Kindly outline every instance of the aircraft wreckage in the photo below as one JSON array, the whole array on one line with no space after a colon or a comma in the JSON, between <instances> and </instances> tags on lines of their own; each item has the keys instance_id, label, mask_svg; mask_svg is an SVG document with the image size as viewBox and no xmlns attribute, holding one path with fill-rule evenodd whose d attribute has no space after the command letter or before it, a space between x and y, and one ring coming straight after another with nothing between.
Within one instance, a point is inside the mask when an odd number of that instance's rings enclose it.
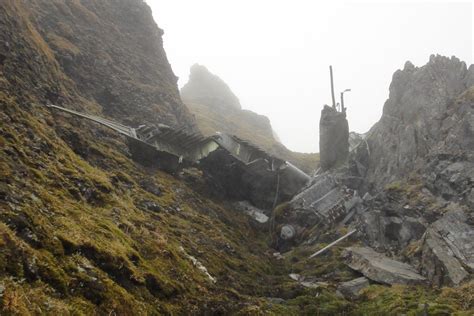
<instances>
[{"instance_id":1,"label":"aircraft wreckage","mask_svg":"<svg viewBox=\"0 0 474 316\"><path fill-rule=\"evenodd\" d=\"M208 137L196 133L192 134L180 129L176 129L163 124L159 124L155 126L144 125L134 128L97 116L78 112L73 110L54 105L47 105L48 108L62 111L95 122L111 129L125 136L133 159L145 165L154 165L173 174L182 168L194 166L200 169L220 184L231 198L249 200L255 206L268 209L280 202L289 200L309 183L311 177L287 161L277 158L249 142L232 135L221 133Z\"/></svg>"}]
</instances>

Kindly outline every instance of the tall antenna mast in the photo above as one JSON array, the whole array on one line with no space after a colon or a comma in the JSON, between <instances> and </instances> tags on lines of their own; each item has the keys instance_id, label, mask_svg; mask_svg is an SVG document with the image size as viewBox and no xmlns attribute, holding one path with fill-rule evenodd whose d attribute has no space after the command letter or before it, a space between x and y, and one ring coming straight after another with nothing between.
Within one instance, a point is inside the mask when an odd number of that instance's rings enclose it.
<instances>
[{"instance_id":1,"label":"tall antenna mast","mask_svg":"<svg viewBox=\"0 0 474 316\"><path fill-rule=\"evenodd\" d=\"M332 65L329 66L330 70L330 77L331 87L332 103L333 108L336 109L336 105L335 98L334 90L333 75Z\"/></svg>"}]
</instances>

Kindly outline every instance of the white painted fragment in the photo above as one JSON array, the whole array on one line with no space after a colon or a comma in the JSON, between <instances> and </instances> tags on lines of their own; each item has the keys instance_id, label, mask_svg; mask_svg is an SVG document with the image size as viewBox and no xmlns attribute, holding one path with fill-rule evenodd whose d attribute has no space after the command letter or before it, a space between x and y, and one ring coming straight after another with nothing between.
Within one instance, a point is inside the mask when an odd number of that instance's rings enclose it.
<instances>
[{"instance_id":1,"label":"white painted fragment","mask_svg":"<svg viewBox=\"0 0 474 316\"><path fill-rule=\"evenodd\" d=\"M208 270L207 269L199 260L192 256L187 253L181 245L179 248L184 254L193 264L199 270L205 275L206 275L209 280L213 283L217 283L217 279L209 274Z\"/></svg>"}]
</instances>

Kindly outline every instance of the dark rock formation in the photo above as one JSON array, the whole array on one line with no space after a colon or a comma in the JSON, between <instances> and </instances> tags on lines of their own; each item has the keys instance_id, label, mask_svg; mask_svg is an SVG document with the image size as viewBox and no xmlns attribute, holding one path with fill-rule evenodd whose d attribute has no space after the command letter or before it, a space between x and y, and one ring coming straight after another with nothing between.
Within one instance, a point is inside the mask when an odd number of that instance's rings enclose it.
<instances>
[{"instance_id":1,"label":"dark rock formation","mask_svg":"<svg viewBox=\"0 0 474 316\"><path fill-rule=\"evenodd\" d=\"M84 1L68 1L64 2L40 0L35 2L32 18L42 38L49 47L53 56L66 76L73 82L82 96L100 105L103 112L130 125L163 123L175 126L184 126L191 130L196 129L191 115L181 101L177 85L177 78L173 73L163 48L162 38L163 32L154 22L151 10L143 0L121 0L110 2L88 0ZM60 94L56 96L49 92L50 102L55 103L65 96Z\"/></svg>"},{"instance_id":2,"label":"dark rock formation","mask_svg":"<svg viewBox=\"0 0 474 316\"><path fill-rule=\"evenodd\" d=\"M419 68L407 61L403 70L395 72L390 88L390 95L384 106L382 118L368 133L366 140L368 146L359 146L361 150L355 154L353 159L360 166L357 170L369 185L368 190L401 178L425 165L428 159L437 160L431 166L446 164L439 160L455 160L472 161L472 153L474 146L473 139L474 113L472 100L467 96L460 98L461 94L473 84L472 80L474 71L474 67L467 68L465 63L454 57L450 58L432 55L426 65ZM439 157L440 153L446 156Z\"/></svg>"},{"instance_id":3,"label":"dark rock formation","mask_svg":"<svg viewBox=\"0 0 474 316\"><path fill-rule=\"evenodd\" d=\"M320 165L322 170L328 170L341 165L346 162L349 151L349 130L345 112L339 112L335 109L326 105L321 112L320 124L319 128L320 132L320 138L319 142L320 146Z\"/></svg>"},{"instance_id":4,"label":"dark rock formation","mask_svg":"<svg viewBox=\"0 0 474 316\"><path fill-rule=\"evenodd\" d=\"M395 190L389 190L384 192L379 193L376 197L364 202L364 211L359 213L355 218L355 224L359 231L361 238L365 244L382 251L397 252L410 244L411 242L419 240L425 232L427 226L439 216L426 209L427 205L433 202L430 200L413 206L409 199Z\"/></svg>"}]
</instances>

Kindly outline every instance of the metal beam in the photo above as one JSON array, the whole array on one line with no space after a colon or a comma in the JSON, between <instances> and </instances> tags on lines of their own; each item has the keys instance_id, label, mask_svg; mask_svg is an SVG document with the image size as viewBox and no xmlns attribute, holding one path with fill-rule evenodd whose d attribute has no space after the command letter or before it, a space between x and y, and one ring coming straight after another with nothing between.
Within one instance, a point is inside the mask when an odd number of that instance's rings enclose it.
<instances>
[{"instance_id":1,"label":"metal beam","mask_svg":"<svg viewBox=\"0 0 474 316\"><path fill-rule=\"evenodd\" d=\"M325 247L309 256L309 259L313 258L324 252L338 243L352 235L352 234L356 232L356 230L352 230L340 238L335 241L331 243Z\"/></svg>"}]
</instances>

